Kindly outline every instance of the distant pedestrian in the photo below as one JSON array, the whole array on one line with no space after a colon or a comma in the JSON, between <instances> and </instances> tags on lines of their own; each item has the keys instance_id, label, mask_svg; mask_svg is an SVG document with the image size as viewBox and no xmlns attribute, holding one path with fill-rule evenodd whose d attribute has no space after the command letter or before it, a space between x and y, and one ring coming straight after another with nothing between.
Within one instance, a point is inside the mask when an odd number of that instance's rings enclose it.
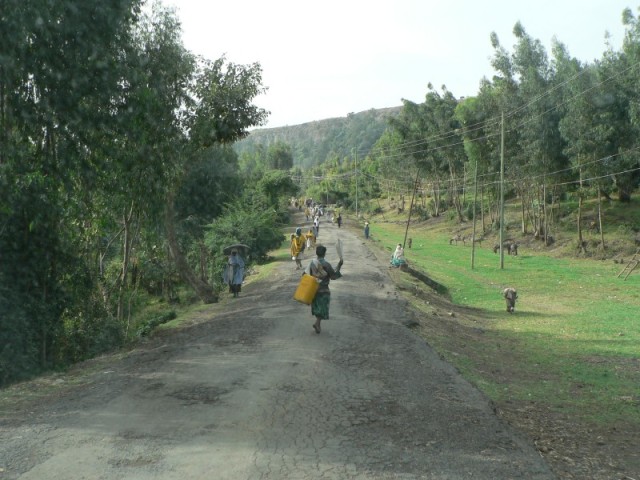
<instances>
[{"instance_id":1,"label":"distant pedestrian","mask_svg":"<svg viewBox=\"0 0 640 480\"><path fill-rule=\"evenodd\" d=\"M338 263L336 269L324 258L326 253L326 247L322 245L317 245L316 250L317 259L316 257L307 268L306 272L321 280L319 284L318 290L311 305L311 313L316 317L316 321L312 326L318 335L321 331L321 321L329 318L330 295L329 284L330 280L335 280L342 277L340 270L343 264L342 258Z\"/></svg>"},{"instance_id":2,"label":"distant pedestrian","mask_svg":"<svg viewBox=\"0 0 640 480\"><path fill-rule=\"evenodd\" d=\"M341 214L338 214L337 221L338 227L341 228L342 220Z\"/></svg>"},{"instance_id":3,"label":"distant pedestrian","mask_svg":"<svg viewBox=\"0 0 640 480\"><path fill-rule=\"evenodd\" d=\"M308 249L315 248L316 240L316 236L313 228L312 226L306 234L305 233L306 241L306 248Z\"/></svg>"},{"instance_id":4,"label":"distant pedestrian","mask_svg":"<svg viewBox=\"0 0 640 480\"><path fill-rule=\"evenodd\" d=\"M364 233L365 239L369 239L369 235L370 231L369 222L365 222L364 231Z\"/></svg>"},{"instance_id":5,"label":"distant pedestrian","mask_svg":"<svg viewBox=\"0 0 640 480\"><path fill-rule=\"evenodd\" d=\"M291 235L291 255L296 264L296 270L302 269L302 255L306 246L306 237L302 235L301 227L298 227L295 232L296 233Z\"/></svg>"},{"instance_id":6,"label":"distant pedestrian","mask_svg":"<svg viewBox=\"0 0 640 480\"><path fill-rule=\"evenodd\" d=\"M241 286L244 278L244 270L245 266L244 261L236 249L234 249L229 256L225 268L223 275L223 280L229 287L229 292L233 294L234 298L238 297L241 290Z\"/></svg>"},{"instance_id":7,"label":"distant pedestrian","mask_svg":"<svg viewBox=\"0 0 640 480\"><path fill-rule=\"evenodd\" d=\"M401 244L398 244L393 254L390 262L392 266L397 267L401 267L407 263L404 257L404 250Z\"/></svg>"}]
</instances>

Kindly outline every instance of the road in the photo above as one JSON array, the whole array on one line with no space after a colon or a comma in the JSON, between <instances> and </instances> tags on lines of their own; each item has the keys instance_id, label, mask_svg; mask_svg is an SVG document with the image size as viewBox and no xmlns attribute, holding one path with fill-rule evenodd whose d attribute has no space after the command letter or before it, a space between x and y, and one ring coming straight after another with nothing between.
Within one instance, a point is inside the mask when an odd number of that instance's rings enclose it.
<instances>
[{"instance_id":1,"label":"road","mask_svg":"<svg viewBox=\"0 0 640 480\"><path fill-rule=\"evenodd\" d=\"M336 264L335 241L340 236L345 254L342 279L332 281L331 319L322 322L322 334L314 334L310 308L291 299L299 277L293 262L282 262L269 279L244 286L240 297L203 311L199 322L170 335L159 335L132 351L86 363L80 376L77 371L59 379L60 387L25 410L21 406L2 410L0 418L0 479L47 480L101 479L178 480L203 479L513 479L541 480L555 478L533 446L497 418L488 400L437 355L426 342L405 326L417 319L387 276L388 265L379 262L356 233L324 222L318 240L330 248L326 259Z\"/></svg>"}]
</instances>

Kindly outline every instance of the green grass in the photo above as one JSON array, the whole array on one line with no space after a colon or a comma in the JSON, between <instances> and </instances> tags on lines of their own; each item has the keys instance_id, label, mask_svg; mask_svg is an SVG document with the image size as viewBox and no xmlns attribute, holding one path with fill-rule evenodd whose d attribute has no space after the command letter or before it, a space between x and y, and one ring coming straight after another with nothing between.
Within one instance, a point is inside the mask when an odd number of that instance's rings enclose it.
<instances>
[{"instance_id":1,"label":"green grass","mask_svg":"<svg viewBox=\"0 0 640 480\"><path fill-rule=\"evenodd\" d=\"M471 270L471 247L449 245L453 223L432 227L428 222L408 231L414 246L405 251L408 262L445 286L454 304L472 307L482 312L482 338L460 350L461 340L450 338L450 332L430 332L428 340L450 361L495 401L536 401L595 422L634 422L640 426L640 373L637 363L640 340L640 273L634 272L626 281L616 276L624 266L613 262L565 257L557 258L543 252L529 252L523 249L517 257L504 256L504 269L500 269L500 256L493 253L488 242L477 248L474 265ZM393 247L404 240L404 225L375 222L372 229L374 239L391 255ZM501 293L506 286L516 287L519 296L515 315L506 313Z\"/></svg>"}]
</instances>

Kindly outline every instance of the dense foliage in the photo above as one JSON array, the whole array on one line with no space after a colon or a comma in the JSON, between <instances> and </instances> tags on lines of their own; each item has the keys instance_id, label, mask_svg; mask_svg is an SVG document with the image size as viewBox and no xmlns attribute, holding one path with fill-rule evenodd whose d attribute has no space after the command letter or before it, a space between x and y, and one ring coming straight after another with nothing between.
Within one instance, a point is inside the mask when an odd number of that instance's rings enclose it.
<instances>
[{"instance_id":1,"label":"dense foliage","mask_svg":"<svg viewBox=\"0 0 640 480\"><path fill-rule=\"evenodd\" d=\"M578 247L584 250L582 231L585 221L602 233L601 207L595 212L583 212L582 203L587 197L628 202L640 183L640 153L638 149L640 118L640 23L629 9L621 13L626 35L621 49L617 51L609 44L600 60L588 64L571 57L566 46L554 39L551 54L518 23L514 27L516 42L511 52L502 46L496 34L491 34L493 78L482 78L477 96L459 99L444 86L439 91L430 85L422 104L404 100L402 107L385 116L372 113L358 118L360 132L354 135L348 127L356 116L276 129L256 130L237 147L245 165L258 162L262 151L275 142L289 142L294 158L291 176L309 196L328 203L338 203L365 211L378 210L378 194L382 191L393 205L406 209L415 193L416 205L422 216L447 214L461 222L478 215L483 231L499 226L499 209L502 187L506 198L517 198L521 207L521 230L549 242L561 210L561 201L577 199L579 204L576 225ZM501 158L504 158L504 182L501 187ZM604 235L599 243L602 249L606 248ZM380 129L379 119L384 119L385 129Z\"/></svg>"},{"instance_id":2,"label":"dense foliage","mask_svg":"<svg viewBox=\"0 0 640 480\"><path fill-rule=\"evenodd\" d=\"M374 109L357 113L350 113L345 117L320 120L300 125L253 130L250 135L236 144L234 148L239 154L242 168L250 172L270 165L271 149L277 146L287 145L291 152L293 165L306 170L321 165L332 157L342 158L356 151L369 151L387 127L387 120L397 115L401 106L382 109Z\"/></svg>"},{"instance_id":3,"label":"dense foliage","mask_svg":"<svg viewBox=\"0 0 640 480\"><path fill-rule=\"evenodd\" d=\"M286 219L285 200L301 192L324 203L337 203L365 214L379 209L381 196L403 210L415 195L417 212L424 217L447 212L459 222L480 213L483 230L498 225L500 159L505 154L505 194L521 202L522 230L548 239L564 198L578 199L577 244L582 247L583 216L602 231L602 214L582 211L583 200L591 197L628 202L640 183L638 142L640 121L640 23L629 9L622 14L627 31L621 50L609 47L601 59L589 65L572 57L565 46L556 41L550 55L519 23L513 28L518 42L509 53L492 33L494 77L482 79L477 96L460 100L446 88L428 90L422 103L404 101L401 107L363 112L282 129L247 129L264 124L267 112L252 104L263 91L260 65L236 65L223 58L212 61L196 57L182 46L180 27L174 13L157 5L144 14L141 0L115 0L108 2L76 2L68 0L5 0L0 11L0 385L104 352L174 315L171 303L180 300L179 290L186 288L205 303L217 301L225 243L247 243L252 249L252 260L260 261L283 239L278 227ZM150 298L162 298L168 307L141 322L136 320Z\"/></svg>"},{"instance_id":4,"label":"dense foliage","mask_svg":"<svg viewBox=\"0 0 640 480\"><path fill-rule=\"evenodd\" d=\"M196 57L182 46L179 24L173 12L158 5L145 14L140 0L117 0L109 2L73 2L66 0L5 1L0 14L0 345L0 384L25 378L40 371L70 364L119 345L125 340L175 316L171 303L179 300L178 290L187 287L205 302L217 301L223 242L246 242L261 235L268 240L265 248L281 240L278 225L286 199L297 191L289 178L282 184L281 197L245 181L240 173L237 155L229 146L246 135L249 127L262 125L268 113L251 103L262 91L260 65L236 65L223 58L213 61ZM150 317L142 311L151 298L163 299L168 307ZM243 195L253 200L251 204L235 202ZM255 258L262 258L266 253L256 245ZM233 234L226 234L222 225L233 225Z\"/></svg>"}]
</instances>

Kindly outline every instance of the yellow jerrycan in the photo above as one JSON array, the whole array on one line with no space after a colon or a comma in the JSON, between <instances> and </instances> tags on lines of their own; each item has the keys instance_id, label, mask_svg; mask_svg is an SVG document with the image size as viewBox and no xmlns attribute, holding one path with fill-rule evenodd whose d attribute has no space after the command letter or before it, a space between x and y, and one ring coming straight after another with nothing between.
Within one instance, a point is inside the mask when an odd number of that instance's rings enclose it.
<instances>
[{"instance_id":1,"label":"yellow jerrycan","mask_svg":"<svg viewBox=\"0 0 640 480\"><path fill-rule=\"evenodd\" d=\"M301 278L293 298L297 301L309 305L311 304L316 294L319 287L319 284L316 278L312 275L304 274Z\"/></svg>"}]
</instances>

